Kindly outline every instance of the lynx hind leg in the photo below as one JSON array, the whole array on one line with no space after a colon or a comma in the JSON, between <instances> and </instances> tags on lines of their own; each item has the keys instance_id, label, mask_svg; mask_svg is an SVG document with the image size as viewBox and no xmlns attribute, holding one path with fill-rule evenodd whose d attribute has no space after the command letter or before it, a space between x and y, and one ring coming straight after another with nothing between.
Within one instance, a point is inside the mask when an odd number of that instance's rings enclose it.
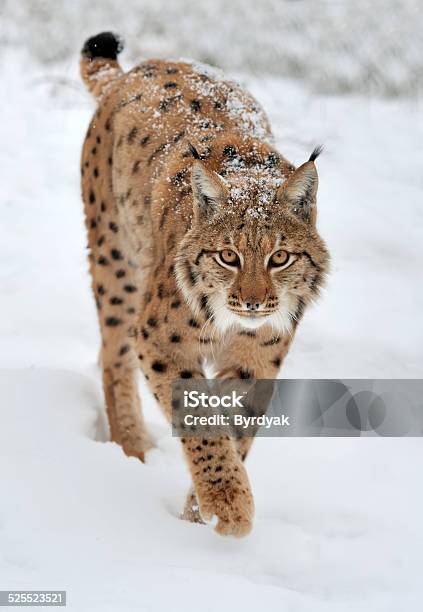
<instances>
[{"instance_id":1,"label":"lynx hind leg","mask_svg":"<svg viewBox=\"0 0 423 612\"><path fill-rule=\"evenodd\" d=\"M135 348L136 313L137 309L136 287L134 277L122 259L115 271L112 264L102 266L100 271L96 269L96 279L98 283L96 288L102 339L101 362L103 373L103 385L112 440L120 444L126 454L144 460L145 453L152 445L143 420L137 382L138 368L138 360ZM124 282L115 276L120 274L125 270Z\"/></svg>"},{"instance_id":2,"label":"lynx hind leg","mask_svg":"<svg viewBox=\"0 0 423 612\"><path fill-rule=\"evenodd\" d=\"M138 417L142 420L141 409L136 388L132 393L133 378L136 378L136 373L127 368L122 369L119 364L119 372L115 372L117 364L110 363L108 367L104 366L103 350L100 346L97 362L98 366L102 372L102 381L111 441L121 445L128 456L135 456L144 461L145 446L135 440L144 429L142 422L138 424ZM127 401L122 401L125 394Z\"/></svg>"},{"instance_id":3,"label":"lynx hind leg","mask_svg":"<svg viewBox=\"0 0 423 612\"><path fill-rule=\"evenodd\" d=\"M119 237L120 228L113 213L112 195L93 184L84 176L83 190L90 251L89 259L93 290L100 324L102 340L100 367L103 371L103 386L112 441L121 444L125 453L143 460L145 453L152 445L143 422L137 384L138 360L135 345L136 316L139 296L135 273L120 246Z\"/></svg>"}]
</instances>

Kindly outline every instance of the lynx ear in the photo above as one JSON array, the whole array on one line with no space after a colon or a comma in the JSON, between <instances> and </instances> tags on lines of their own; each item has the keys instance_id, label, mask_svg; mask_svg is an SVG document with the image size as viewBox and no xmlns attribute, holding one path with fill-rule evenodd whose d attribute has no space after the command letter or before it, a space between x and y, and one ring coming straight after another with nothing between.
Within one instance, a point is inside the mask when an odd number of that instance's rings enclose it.
<instances>
[{"instance_id":1,"label":"lynx ear","mask_svg":"<svg viewBox=\"0 0 423 612\"><path fill-rule=\"evenodd\" d=\"M318 174L314 163L314 159L311 159L298 168L280 188L278 192L278 200L280 204L287 207L293 213L299 217L304 221L314 223L316 219L316 199L318 184Z\"/></svg>"},{"instance_id":2,"label":"lynx ear","mask_svg":"<svg viewBox=\"0 0 423 612\"><path fill-rule=\"evenodd\" d=\"M218 213L227 195L227 190L221 178L214 172L210 171L199 161L194 161L192 168L192 173L191 178L192 186L195 202L194 211L196 215L205 218L211 218Z\"/></svg>"}]
</instances>

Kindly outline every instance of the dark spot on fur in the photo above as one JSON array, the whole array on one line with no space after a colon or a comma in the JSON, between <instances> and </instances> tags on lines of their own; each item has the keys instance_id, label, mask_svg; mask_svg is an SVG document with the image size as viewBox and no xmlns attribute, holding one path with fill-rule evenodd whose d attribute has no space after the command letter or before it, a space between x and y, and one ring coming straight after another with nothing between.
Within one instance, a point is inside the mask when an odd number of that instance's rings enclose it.
<instances>
[{"instance_id":1,"label":"dark spot on fur","mask_svg":"<svg viewBox=\"0 0 423 612\"><path fill-rule=\"evenodd\" d=\"M121 324L122 322L122 320L116 317L112 317L107 317L105 321L106 326L115 327Z\"/></svg>"},{"instance_id":2,"label":"dark spot on fur","mask_svg":"<svg viewBox=\"0 0 423 612\"><path fill-rule=\"evenodd\" d=\"M94 204L96 200L95 194L93 190L90 190L89 195L89 202L90 204Z\"/></svg>"},{"instance_id":3,"label":"dark spot on fur","mask_svg":"<svg viewBox=\"0 0 423 612\"><path fill-rule=\"evenodd\" d=\"M278 154L274 152L271 152L268 156L265 163L266 163L266 166L270 167L274 167L279 164L280 160L280 158Z\"/></svg>"},{"instance_id":4,"label":"dark spot on fur","mask_svg":"<svg viewBox=\"0 0 423 612\"><path fill-rule=\"evenodd\" d=\"M157 319L154 317L149 317L147 321L147 324L151 327L156 327L157 323Z\"/></svg>"},{"instance_id":5,"label":"dark spot on fur","mask_svg":"<svg viewBox=\"0 0 423 612\"><path fill-rule=\"evenodd\" d=\"M157 156L158 155L165 150L166 146L166 143L162 143L157 147L149 157L147 162L149 166L152 162Z\"/></svg>"},{"instance_id":6,"label":"dark spot on fur","mask_svg":"<svg viewBox=\"0 0 423 612\"><path fill-rule=\"evenodd\" d=\"M134 174L138 173L141 163L140 159L139 161L138 159L133 165L132 170L132 174Z\"/></svg>"},{"instance_id":7,"label":"dark spot on fur","mask_svg":"<svg viewBox=\"0 0 423 612\"><path fill-rule=\"evenodd\" d=\"M252 337L256 337L256 332L251 330L242 330L237 334L241 336Z\"/></svg>"},{"instance_id":8,"label":"dark spot on fur","mask_svg":"<svg viewBox=\"0 0 423 612\"><path fill-rule=\"evenodd\" d=\"M189 142L188 145L188 153L195 159L196 159L200 160L200 156L196 148Z\"/></svg>"},{"instance_id":9,"label":"dark spot on fur","mask_svg":"<svg viewBox=\"0 0 423 612\"><path fill-rule=\"evenodd\" d=\"M98 259L98 264L104 266L110 265L108 260L105 256L101 255Z\"/></svg>"},{"instance_id":10,"label":"dark spot on fur","mask_svg":"<svg viewBox=\"0 0 423 612\"><path fill-rule=\"evenodd\" d=\"M122 304L124 300L121 298L117 296L113 296L110 300L110 304L113 305L120 305Z\"/></svg>"},{"instance_id":11,"label":"dark spot on fur","mask_svg":"<svg viewBox=\"0 0 423 612\"><path fill-rule=\"evenodd\" d=\"M109 229L115 233L117 233L119 229L118 225L114 222L110 222L109 225Z\"/></svg>"},{"instance_id":12,"label":"dark spot on fur","mask_svg":"<svg viewBox=\"0 0 423 612\"><path fill-rule=\"evenodd\" d=\"M192 372L188 371L189 370L184 370L180 372L180 378L184 379L188 379L193 377L193 376Z\"/></svg>"},{"instance_id":13,"label":"dark spot on fur","mask_svg":"<svg viewBox=\"0 0 423 612\"><path fill-rule=\"evenodd\" d=\"M118 269L115 274L115 275L117 278L121 278L125 277L126 273L127 272L123 269Z\"/></svg>"},{"instance_id":14,"label":"dark spot on fur","mask_svg":"<svg viewBox=\"0 0 423 612\"><path fill-rule=\"evenodd\" d=\"M163 98L161 99L158 107L159 111L163 111L164 112L168 111L169 107L173 106L176 102L182 98L182 94L177 94L175 95L167 98Z\"/></svg>"},{"instance_id":15,"label":"dark spot on fur","mask_svg":"<svg viewBox=\"0 0 423 612\"><path fill-rule=\"evenodd\" d=\"M269 340L261 344L261 346L265 347L272 346L277 344L281 341L281 337L280 336L276 336L274 337L273 337Z\"/></svg>"},{"instance_id":16,"label":"dark spot on fur","mask_svg":"<svg viewBox=\"0 0 423 612\"><path fill-rule=\"evenodd\" d=\"M118 261L123 259L122 253L117 249L112 249L110 253L113 260Z\"/></svg>"},{"instance_id":17,"label":"dark spot on fur","mask_svg":"<svg viewBox=\"0 0 423 612\"><path fill-rule=\"evenodd\" d=\"M124 355L130 351L130 346L128 345L124 345L120 348L119 352L119 356L123 356Z\"/></svg>"},{"instance_id":18,"label":"dark spot on fur","mask_svg":"<svg viewBox=\"0 0 423 612\"><path fill-rule=\"evenodd\" d=\"M185 168L181 170L171 179L174 185L179 187L179 186L183 185L183 184L188 172L188 168Z\"/></svg>"},{"instance_id":19,"label":"dark spot on fur","mask_svg":"<svg viewBox=\"0 0 423 612\"><path fill-rule=\"evenodd\" d=\"M130 131L128 134L127 138L127 142L130 144L134 142L138 132L138 129L135 125Z\"/></svg>"},{"instance_id":20,"label":"dark spot on fur","mask_svg":"<svg viewBox=\"0 0 423 612\"><path fill-rule=\"evenodd\" d=\"M296 311L293 317L294 321L294 324L298 324L298 323L301 319L304 313L305 307L305 302L303 298L299 296Z\"/></svg>"},{"instance_id":21,"label":"dark spot on fur","mask_svg":"<svg viewBox=\"0 0 423 612\"><path fill-rule=\"evenodd\" d=\"M205 313L207 318L209 319L213 318L213 312L210 306L209 307L208 299L206 295L202 295L200 299L200 307Z\"/></svg>"},{"instance_id":22,"label":"dark spot on fur","mask_svg":"<svg viewBox=\"0 0 423 612\"><path fill-rule=\"evenodd\" d=\"M227 158L232 159L237 156L237 152L234 146L228 145L223 149L223 155Z\"/></svg>"},{"instance_id":23,"label":"dark spot on fur","mask_svg":"<svg viewBox=\"0 0 423 612\"><path fill-rule=\"evenodd\" d=\"M162 373L166 371L167 367L163 362L158 361L154 361L151 366L154 371L157 372Z\"/></svg>"},{"instance_id":24,"label":"dark spot on fur","mask_svg":"<svg viewBox=\"0 0 423 612\"><path fill-rule=\"evenodd\" d=\"M163 212L160 221L159 227L162 229L165 223L167 216L169 212L169 207L166 206L163 210Z\"/></svg>"},{"instance_id":25,"label":"dark spot on fur","mask_svg":"<svg viewBox=\"0 0 423 612\"><path fill-rule=\"evenodd\" d=\"M193 318L191 318L188 322L189 326L190 326L197 329L200 328L200 324Z\"/></svg>"},{"instance_id":26,"label":"dark spot on fur","mask_svg":"<svg viewBox=\"0 0 423 612\"><path fill-rule=\"evenodd\" d=\"M253 378L253 376L252 372L249 371L241 368L239 371L239 378L242 379L249 379Z\"/></svg>"},{"instance_id":27,"label":"dark spot on fur","mask_svg":"<svg viewBox=\"0 0 423 612\"><path fill-rule=\"evenodd\" d=\"M175 333L176 334L172 334L169 339L170 339L170 342L175 343L179 343L181 341L181 337L180 335Z\"/></svg>"},{"instance_id":28,"label":"dark spot on fur","mask_svg":"<svg viewBox=\"0 0 423 612\"><path fill-rule=\"evenodd\" d=\"M193 99L190 104L191 110L195 112L199 112L201 109L201 102L197 99Z\"/></svg>"},{"instance_id":29,"label":"dark spot on fur","mask_svg":"<svg viewBox=\"0 0 423 612\"><path fill-rule=\"evenodd\" d=\"M197 277L190 265L189 262L185 262L187 263L185 264L188 277L191 286L194 286L196 283Z\"/></svg>"},{"instance_id":30,"label":"dark spot on fur","mask_svg":"<svg viewBox=\"0 0 423 612\"><path fill-rule=\"evenodd\" d=\"M123 290L128 293L133 293L137 291L137 287L133 285L128 285L124 285Z\"/></svg>"}]
</instances>

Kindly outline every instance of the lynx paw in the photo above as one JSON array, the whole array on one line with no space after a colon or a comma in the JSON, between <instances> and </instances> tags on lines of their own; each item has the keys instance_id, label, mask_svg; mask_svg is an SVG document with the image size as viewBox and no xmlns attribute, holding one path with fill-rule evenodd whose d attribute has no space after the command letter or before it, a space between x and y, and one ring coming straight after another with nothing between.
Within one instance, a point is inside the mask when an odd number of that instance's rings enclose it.
<instances>
[{"instance_id":1,"label":"lynx paw","mask_svg":"<svg viewBox=\"0 0 423 612\"><path fill-rule=\"evenodd\" d=\"M147 435L144 436L136 439L137 440L125 441L122 442L122 447L125 454L130 457L135 457L144 462L145 460L145 456L146 452L155 446L151 438Z\"/></svg>"},{"instance_id":2,"label":"lynx paw","mask_svg":"<svg viewBox=\"0 0 423 612\"><path fill-rule=\"evenodd\" d=\"M206 494L201 496L199 507L201 517L206 521L210 521L215 515L218 520L215 531L222 535L231 535L235 537L243 537L249 534L252 528L254 515L254 504L252 494L246 477L244 482L239 484L232 481L219 489L211 488Z\"/></svg>"},{"instance_id":3,"label":"lynx paw","mask_svg":"<svg viewBox=\"0 0 423 612\"><path fill-rule=\"evenodd\" d=\"M187 521L195 523L204 524L204 522L200 514L199 505L195 493L191 492L188 495L183 512L181 513L180 518Z\"/></svg>"}]
</instances>

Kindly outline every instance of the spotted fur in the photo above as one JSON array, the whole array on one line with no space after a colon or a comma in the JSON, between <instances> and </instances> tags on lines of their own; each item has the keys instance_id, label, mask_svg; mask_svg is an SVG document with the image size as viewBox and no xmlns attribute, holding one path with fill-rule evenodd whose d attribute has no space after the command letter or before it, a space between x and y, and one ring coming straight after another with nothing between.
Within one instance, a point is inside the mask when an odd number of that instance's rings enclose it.
<instances>
[{"instance_id":1,"label":"spotted fur","mask_svg":"<svg viewBox=\"0 0 423 612\"><path fill-rule=\"evenodd\" d=\"M101 360L105 395L112 439L122 445L126 454L143 460L151 442L143 422L135 375L140 367L153 393L168 419L172 419L171 380L204 377L204 361L212 365L218 378L275 378L307 305L317 297L328 267L328 252L316 229L317 172L314 163L318 150L298 170L275 149L267 116L254 98L237 85L206 66L180 61L148 60L124 74L116 58L122 44L108 32L86 42L81 59L82 78L99 103L84 141L81 164L82 188L90 253L90 271L102 336ZM184 516L196 521L218 516L218 533L244 536L252 527L254 504L244 462L252 440L215 440L186 438L181 440L193 481ZM289 267L272 269L269 259L276 250L289 253ZM221 254L226 248L238 255L238 268L222 264Z\"/></svg>"}]
</instances>

